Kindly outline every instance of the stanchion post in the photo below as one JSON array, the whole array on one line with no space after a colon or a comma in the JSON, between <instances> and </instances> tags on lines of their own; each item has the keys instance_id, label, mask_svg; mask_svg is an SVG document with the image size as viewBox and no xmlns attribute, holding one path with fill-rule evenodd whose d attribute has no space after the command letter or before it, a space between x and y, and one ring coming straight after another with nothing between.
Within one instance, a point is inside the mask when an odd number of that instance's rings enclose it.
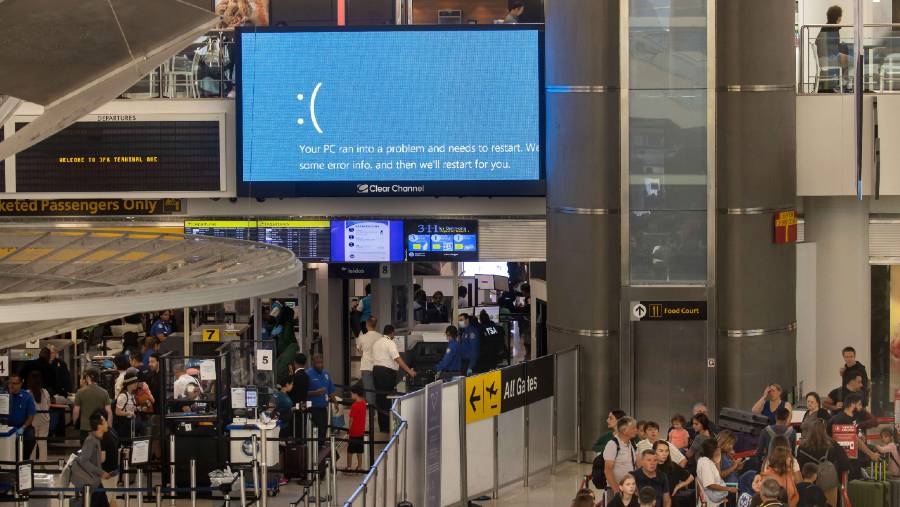
<instances>
[{"instance_id":1,"label":"stanchion post","mask_svg":"<svg viewBox=\"0 0 900 507\"><path fill-rule=\"evenodd\" d=\"M555 476L556 472L558 451L557 449L558 443L558 425L557 421L558 413L558 390L556 376L558 373L558 355L553 353L553 362L554 366L553 371L553 395L551 409L551 474Z\"/></svg>"},{"instance_id":2,"label":"stanchion post","mask_svg":"<svg viewBox=\"0 0 900 507\"><path fill-rule=\"evenodd\" d=\"M130 491L127 490L130 486L129 467L129 460L124 458L123 463L123 472L122 476L123 480L123 484L126 489L124 493L124 503L125 507L130 507Z\"/></svg>"},{"instance_id":3,"label":"stanchion post","mask_svg":"<svg viewBox=\"0 0 900 507\"><path fill-rule=\"evenodd\" d=\"M61 490L58 494L59 507L64 507L65 505L65 493Z\"/></svg>"},{"instance_id":4,"label":"stanchion post","mask_svg":"<svg viewBox=\"0 0 900 507\"><path fill-rule=\"evenodd\" d=\"M372 494L373 500L373 506L377 507L378 489L378 467L373 468L374 473L372 477L373 495Z\"/></svg>"},{"instance_id":5,"label":"stanchion post","mask_svg":"<svg viewBox=\"0 0 900 507\"><path fill-rule=\"evenodd\" d=\"M246 490L246 484L245 482L244 469L239 470L239 475L238 479L240 482L239 486L241 506L247 505Z\"/></svg>"},{"instance_id":6,"label":"stanchion post","mask_svg":"<svg viewBox=\"0 0 900 507\"><path fill-rule=\"evenodd\" d=\"M161 507L162 505L162 496L161 485L156 485L155 488L155 497L156 505L157 507ZM173 490L174 488L174 483L173 485Z\"/></svg>"},{"instance_id":7,"label":"stanchion post","mask_svg":"<svg viewBox=\"0 0 900 507\"><path fill-rule=\"evenodd\" d=\"M267 471L267 429L260 426L261 444L259 451L258 451L261 457L260 465L261 473L261 481L260 485L261 487L259 495L260 501L260 507L267 507L267 488L268 484Z\"/></svg>"},{"instance_id":8,"label":"stanchion post","mask_svg":"<svg viewBox=\"0 0 900 507\"><path fill-rule=\"evenodd\" d=\"M170 447L169 458L170 462L169 464L170 472L170 487L174 490L176 486L175 451L175 435L170 435ZM173 498L171 500L171 505L175 506L175 499L173 494Z\"/></svg>"},{"instance_id":9,"label":"stanchion post","mask_svg":"<svg viewBox=\"0 0 900 507\"><path fill-rule=\"evenodd\" d=\"M143 491L143 476L142 469L139 467L136 471L136 485L138 490L137 497L137 503L138 507L143 507L144 494Z\"/></svg>"},{"instance_id":10,"label":"stanchion post","mask_svg":"<svg viewBox=\"0 0 900 507\"><path fill-rule=\"evenodd\" d=\"M493 477L492 498L497 499L499 496L499 416L495 416L492 418L493 422Z\"/></svg>"},{"instance_id":11,"label":"stanchion post","mask_svg":"<svg viewBox=\"0 0 900 507\"><path fill-rule=\"evenodd\" d=\"M20 462L24 461L24 440L23 435L16 435L16 442L17 446L16 451L19 463Z\"/></svg>"},{"instance_id":12,"label":"stanchion post","mask_svg":"<svg viewBox=\"0 0 900 507\"><path fill-rule=\"evenodd\" d=\"M576 463L582 463L581 436L581 402L580 361L581 359L580 346L576 346L575 351L575 407L575 437Z\"/></svg>"},{"instance_id":13,"label":"stanchion post","mask_svg":"<svg viewBox=\"0 0 900 507\"><path fill-rule=\"evenodd\" d=\"M401 473L403 500L408 501L407 478L407 469L408 447L408 438L409 426L405 426L402 434L403 446L403 450L402 469Z\"/></svg>"},{"instance_id":14,"label":"stanchion post","mask_svg":"<svg viewBox=\"0 0 900 507\"><path fill-rule=\"evenodd\" d=\"M330 438L331 443L330 452L330 485L331 487L329 491L330 501L337 502L337 494L336 471L337 466L336 463L336 438L333 433Z\"/></svg>"},{"instance_id":15,"label":"stanchion post","mask_svg":"<svg viewBox=\"0 0 900 507\"><path fill-rule=\"evenodd\" d=\"M197 485L196 478L196 459L191 459L189 463L190 469L190 486L191 490L190 492L191 506L196 507L196 489Z\"/></svg>"},{"instance_id":16,"label":"stanchion post","mask_svg":"<svg viewBox=\"0 0 900 507\"><path fill-rule=\"evenodd\" d=\"M260 477L259 476L259 449L258 445L259 441L256 434L251 434L251 442L253 451L252 455L253 475L253 489L257 499L260 500L259 481Z\"/></svg>"},{"instance_id":17,"label":"stanchion post","mask_svg":"<svg viewBox=\"0 0 900 507\"><path fill-rule=\"evenodd\" d=\"M462 380L458 388L459 398L458 408L460 406L458 421L459 428L458 433L460 448L460 498L464 500L462 504L467 505L468 501L467 476L467 450L466 427L466 381Z\"/></svg>"},{"instance_id":18,"label":"stanchion post","mask_svg":"<svg viewBox=\"0 0 900 507\"><path fill-rule=\"evenodd\" d=\"M369 437L368 448L368 466L372 467L375 461L375 429L374 411L367 404L368 432Z\"/></svg>"},{"instance_id":19,"label":"stanchion post","mask_svg":"<svg viewBox=\"0 0 900 507\"><path fill-rule=\"evenodd\" d=\"M316 507L320 507L321 495L321 489L318 464L319 462L318 435L320 428L317 428L315 437L316 441L312 443L313 451L313 460L312 465L314 477L315 490L315 503Z\"/></svg>"},{"instance_id":20,"label":"stanchion post","mask_svg":"<svg viewBox=\"0 0 900 507\"><path fill-rule=\"evenodd\" d=\"M523 464L523 486L528 488L529 482L529 423L530 425L529 416L529 407L526 402L523 408L523 418L524 438L523 457L524 455Z\"/></svg>"},{"instance_id":21,"label":"stanchion post","mask_svg":"<svg viewBox=\"0 0 900 507\"><path fill-rule=\"evenodd\" d=\"M90 485L85 485L82 490L83 498L84 499L83 504L85 506L90 506L91 504L91 497L92 497Z\"/></svg>"}]
</instances>

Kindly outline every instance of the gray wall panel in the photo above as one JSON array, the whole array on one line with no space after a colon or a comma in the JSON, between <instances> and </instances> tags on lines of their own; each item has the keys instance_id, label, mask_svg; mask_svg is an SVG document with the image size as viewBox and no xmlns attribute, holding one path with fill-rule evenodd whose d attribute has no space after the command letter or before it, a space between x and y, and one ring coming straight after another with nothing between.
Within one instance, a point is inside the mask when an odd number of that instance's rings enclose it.
<instances>
[{"instance_id":1,"label":"gray wall panel","mask_svg":"<svg viewBox=\"0 0 900 507\"><path fill-rule=\"evenodd\" d=\"M793 84L795 71L795 53L793 49L795 2L783 0L717 0L717 82L719 86L740 85L770 85Z\"/></svg>"},{"instance_id":2,"label":"gray wall panel","mask_svg":"<svg viewBox=\"0 0 900 507\"><path fill-rule=\"evenodd\" d=\"M548 85L586 85L619 87L619 35L618 28L619 2L612 0L553 0L546 3L546 46L547 52L546 73Z\"/></svg>"},{"instance_id":3,"label":"gray wall panel","mask_svg":"<svg viewBox=\"0 0 900 507\"><path fill-rule=\"evenodd\" d=\"M719 329L730 330L765 329L778 329L795 322L796 246L791 244L774 244L774 213L757 215L724 215L719 218L719 238L717 255L719 260Z\"/></svg>"},{"instance_id":4,"label":"gray wall panel","mask_svg":"<svg viewBox=\"0 0 900 507\"><path fill-rule=\"evenodd\" d=\"M549 324L567 329L610 330L618 329L619 259L619 235L620 223L618 215L566 215L551 211L549 212L548 275Z\"/></svg>"},{"instance_id":5,"label":"gray wall panel","mask_svg":"<svg viewBox=\"0 0 900 507\"><path fill-rule=\"evenodd\" d=\"M796 383L796 362L795 358L796 332L785 332L777 334L764 336L737 338L719 337L719 356L718 373L719 397L722 402L721 407L731 407L746 410L759 398L764 388L770 383L780 383L784 389L789 389Z\"/></svg>"},{"instance_id":6,"label":"gray wall panel","mask_svg":"<svg viewBox=\"0 0 900 507\"><path fill-rule=\"evenodd\" d=\"M718 92L718 138L717 161L720 180L718 187L718 209L755 207L774 208L793 207L796 201L796 179L793 175L796 162L796 103L794 91L788 90L775 92L756 92L744 93Z\"/></svg>"},{"instance_id":7,"label":"gray wall panel","mask_svg":"<svg viewBox=\"0 0 900 507\"><path fill-rule=\"evenodd\" d=\"M615 209L619 208L619 96L617 92L604 93L548 93L547 150L548 184L551 189L548 198L548 207L570 207Z\"/></svg>"}]
</instances>

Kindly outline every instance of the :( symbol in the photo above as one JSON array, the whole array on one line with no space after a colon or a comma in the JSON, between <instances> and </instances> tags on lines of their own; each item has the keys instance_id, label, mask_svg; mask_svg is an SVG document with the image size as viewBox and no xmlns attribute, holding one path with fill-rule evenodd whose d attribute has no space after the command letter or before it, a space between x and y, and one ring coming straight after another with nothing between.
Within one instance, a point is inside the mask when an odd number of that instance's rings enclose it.
<instances>
[{"instance_id":1,"label":":( symbol","mask_svg":"<svg viewBox=\"0 0 900 507\"><path fill-rule=\"evenodd\" d=\"M310 118L314 128L320 135L324 132L320 127L316 117L315 106L318 93L323 84L320 81L315 87L310 98ZM297 125L304 125L306 121L302 118L297 118ZM304 101L304 95L300 92L296 97L298 101Z\"/></svg>"}]
</instances>

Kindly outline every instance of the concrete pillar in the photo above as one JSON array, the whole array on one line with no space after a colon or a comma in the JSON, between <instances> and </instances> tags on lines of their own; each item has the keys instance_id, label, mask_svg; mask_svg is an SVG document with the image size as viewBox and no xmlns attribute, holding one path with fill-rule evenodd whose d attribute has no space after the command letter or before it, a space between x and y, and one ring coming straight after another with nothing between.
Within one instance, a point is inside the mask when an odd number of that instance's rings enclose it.
<instances>
[{"instance_id":1,"label":"concrete pillar","mask_svg":"<svg viewBox=\"0 0 900 507\"><path fill-rule=\"evenodd\" d=\"M795 209L796 199L796 119L794 85L794 3L781 0L718 0L716 16L717 136L717 233L718 325L718 390L720 407L750 408L768 383L778 382L787 390L796 383L796 358L795 245L774 244L774 216L778 211Z\"/></svg>"},{"instance_id":2,"label":"concrete pillar","mask_svg":"<svg viewBox=\"0 0 900 507\"><path fill-rule=\"evenodd\" d=\"M805 241L816 245L816 319L817 323L815 348L801 359L816 362L815 385L806 386L807 391L815 390L823 395L840 384L838 369L842 363L841 350L849 345L856 349L858 360L871 369L871 276L869 263L868 236L869 203L850 197L818 197L805 200Z\"/></svg>"},{"instance_id":3,"label":"concrete pillar","mask_svg":"<svg viewBox=\"0 0 900 507\"><path fill-rule=\"evenodd\" d=\"M619 405L619 386L618 305L620 281L620 230L619 39L619 1L552 0L546 2L547 164L548 197L548 342L550 353L579 344L582 348L582 444L586 449L605 429L605 413Z\"/></svg>"}]
</instances>

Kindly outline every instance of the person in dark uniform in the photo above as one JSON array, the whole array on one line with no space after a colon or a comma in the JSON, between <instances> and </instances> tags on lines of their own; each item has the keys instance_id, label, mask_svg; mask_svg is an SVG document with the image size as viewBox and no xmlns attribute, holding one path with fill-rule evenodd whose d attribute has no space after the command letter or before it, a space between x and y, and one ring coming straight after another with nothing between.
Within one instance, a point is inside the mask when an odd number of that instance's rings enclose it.
<instances>
[{"instance_id":1,"label":"person in dark uniform","mask_svg":"<svg viewBox=\"0 0 900 507\"><path fill-rule=\"evenodd\" d=\"M496 368L498 364L506 355L506 350L505 333L502 327L493 322L486 311L482 310L479 315L479 320L481 327L480 349L478 354L478 358L473 369L474 372L479 373L489 371Z\"/></svg>"}]
</instances>

